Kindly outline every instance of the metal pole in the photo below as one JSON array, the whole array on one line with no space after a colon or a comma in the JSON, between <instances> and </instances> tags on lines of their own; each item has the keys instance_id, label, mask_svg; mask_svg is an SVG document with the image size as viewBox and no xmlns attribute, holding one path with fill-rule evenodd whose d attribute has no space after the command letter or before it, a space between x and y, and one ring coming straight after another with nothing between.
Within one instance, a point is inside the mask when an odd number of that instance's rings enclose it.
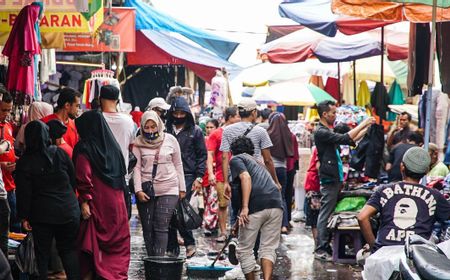
<instances>
[{"instance_id":1,"label":"metal pole","mask_svg":"<svg viewBox=\"0 0 450 280\"><path fill-rule=\"evenodd\" d=\"M430 138L430 129L431 107L432 98L433 78L433 70L434 56L436 25L436 20L437 0L433 0L432 13L432 25L430 43L429 58L428 85L426 103L427 101L426 108L425 136L424 143L424 148L428 151L429 144Z\"/></svg>"},{"instance_id":2,"label":"metal pole","mask_svg":"<svg viewBox=\"0 0 450 280\"><path fill-rule=\"evenodd\" d=\"M381 74L380 79L381 87L379 87L380 93L379 92L380 96L383 92L384 82L384 27L385 26L381 27ZM382 125L384 118L385 120L385 114L384 116L378 112L377 113L380 118L380 125ZM381 97L383 101L385 99ZM383 106L385 105L384 103ZM380 109L379 111L381 111Z\"/></svg>"},{"instance_id":3,"label":"metal pole","mask_svg":"<svg viewBox=\"0 0 450 280\"><path fill-rule=\"evenodd\" d=\"M356 85L357 87L356 78L356 60L353 60L353 78L354 94L354 105L358 104L357 103L357 96Z\"/></svg>"},{"instance_id":4,"label":"metal pole","mask_svg":"<svg viewBox=\"0 0 450 280\"><path fill-rule=\"evenodd\" d=\"M342 104L341 87L341 77L340 64L341 63L337 62L338 81L338 94L339 96L338 101L341 106Z\"/></svg>"}]
</instances>

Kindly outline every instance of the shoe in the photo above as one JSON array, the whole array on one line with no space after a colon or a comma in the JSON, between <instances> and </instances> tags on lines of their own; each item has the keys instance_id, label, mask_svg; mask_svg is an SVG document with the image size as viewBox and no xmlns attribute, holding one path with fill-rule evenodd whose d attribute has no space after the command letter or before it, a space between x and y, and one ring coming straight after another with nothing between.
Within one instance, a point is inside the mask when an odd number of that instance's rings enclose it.
<instances>
[{"instance_id":1,"label":"shoe","mask_svg":"<svg viewBox=\"0 0 450 280\"><path fill-rule=\"evenodd\" d=\"M227 239L227 236L226 235L222 235L215 239L216 241L216 242L220 243L224 243Z\"/></svg>"},{"instance_id":2,"label":"shoe","mask_svg":"<svg viewBox=\"0 0 450 280\"><path fill-rule=\"evenodd\" d=\"M332 255L331 255L326 252L316 252L315 251L314 256L315 259L327 262L332 262Z\"/></svg>"},{"instance_id":3,"label":"shoe","mask_svg":"<svg viewBox=\"0 0 450 280\"><path fill-rule=\"evenodd\" d=\"M228 257L228 258L231 264L236 265L240 264L239 263L239 262L236 255L237 240L236 239L232 239L229 244L228 247L228 252L229 250Z\"/></svg>"},{"instance_id":4,"label":"shoe","mask_svg":"<svg viewBox=\"0 0 450 280\"><path fill-rule=\"evenodd\" d=\"M186 247L186 258L189 259L193 257L196 253L196 249L195 245L190 245Z\"/></svg>"}]
</instances>

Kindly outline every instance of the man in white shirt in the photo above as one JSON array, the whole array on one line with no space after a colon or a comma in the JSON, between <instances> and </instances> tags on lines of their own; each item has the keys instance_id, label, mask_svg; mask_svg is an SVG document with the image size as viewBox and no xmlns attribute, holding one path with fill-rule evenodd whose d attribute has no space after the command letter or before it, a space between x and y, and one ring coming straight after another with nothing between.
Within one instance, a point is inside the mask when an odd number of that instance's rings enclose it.
<instances>
[{"instance_id":1,"label":"man in white shirt","mask_svg":"<svg viewBox=\"0 0 450 280\"><path fill-rule=\"evenodd\" d=\"M125 162L126 168L128 171L129 155L132 148L132 145L135 139L135 133L137 128L131 117L127 114L118 112L117 107L119 100L119 90L117 87L110 85L106 85L101 88L99 98L102 112L113 134L121 149ZM130 194L128 189L127 191L128 195L125 196L128 207L132 206L129 204ZM128 174L126 178L127 185L130 178ZM130 218L130 211L129 216Z\"/></svg>"}]
</instances>

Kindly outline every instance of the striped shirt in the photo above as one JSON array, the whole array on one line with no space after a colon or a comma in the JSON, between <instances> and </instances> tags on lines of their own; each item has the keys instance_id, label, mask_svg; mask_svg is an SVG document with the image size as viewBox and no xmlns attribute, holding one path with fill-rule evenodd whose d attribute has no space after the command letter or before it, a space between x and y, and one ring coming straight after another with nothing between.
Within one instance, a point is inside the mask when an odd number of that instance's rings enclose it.
<instances>
[{"instance_id":1,"label":"striped shirt","mask_svg":"<svg viewBox=\"0 0 450 280\"><path fill-rule=\"evenodd\" d=\"M220 147L220 151L225 152L230 152L230 146L234 139L238 137L243 135L246 131L253 123L247 122L240 122L228 126L224 128L221 145ZM266 130L259 126L255 126L246 136L251 139L254 145L255 151L254 155L258 160L262 161L261 150L269 148L273 146L270 138Z\"/></svg>"}]
</instances>

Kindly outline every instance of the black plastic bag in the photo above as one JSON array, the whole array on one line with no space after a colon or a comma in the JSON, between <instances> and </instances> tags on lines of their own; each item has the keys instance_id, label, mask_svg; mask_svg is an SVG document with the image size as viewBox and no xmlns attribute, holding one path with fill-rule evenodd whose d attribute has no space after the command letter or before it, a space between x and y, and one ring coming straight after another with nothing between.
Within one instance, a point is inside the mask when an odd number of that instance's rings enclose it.
<instances>
[{"instance_id":1,"label":"black plastic bag","mask_svg":"<svg viewBox=\"0 0 450 280\"><path fill-rule=\"evenodd\" d=\"M17 265L21 272L31 275L37 276L39 275L38 270L34 247L34 242L33 237L31 232L29 232L17 249L15 257L15 261Z\"/></svg>"},{"instance_id":2,"label":"black plastic bag","mask_svg":"<svg viewBox=\"0 0 450 280\"><path fill-rule=\"evenodd\" d=\"M187 230L193 230L199 228L202 224L202 218L194 209L186 199L181 199L178 204L177 209L177 213L178 227Z\"/></svg>"},{"instance_id":3,"label":"black plastic bag","mask_svg":"<svg viewBox=\"0 0 450 280\"><path fill-rule=\"evenodd\" d=\"M129 161L127 173L130 174L131 174L135 167L137 163L137 159L133 152L130 151L129 154L129 159L128 159Z\"/></svg>"}]
</instances>

